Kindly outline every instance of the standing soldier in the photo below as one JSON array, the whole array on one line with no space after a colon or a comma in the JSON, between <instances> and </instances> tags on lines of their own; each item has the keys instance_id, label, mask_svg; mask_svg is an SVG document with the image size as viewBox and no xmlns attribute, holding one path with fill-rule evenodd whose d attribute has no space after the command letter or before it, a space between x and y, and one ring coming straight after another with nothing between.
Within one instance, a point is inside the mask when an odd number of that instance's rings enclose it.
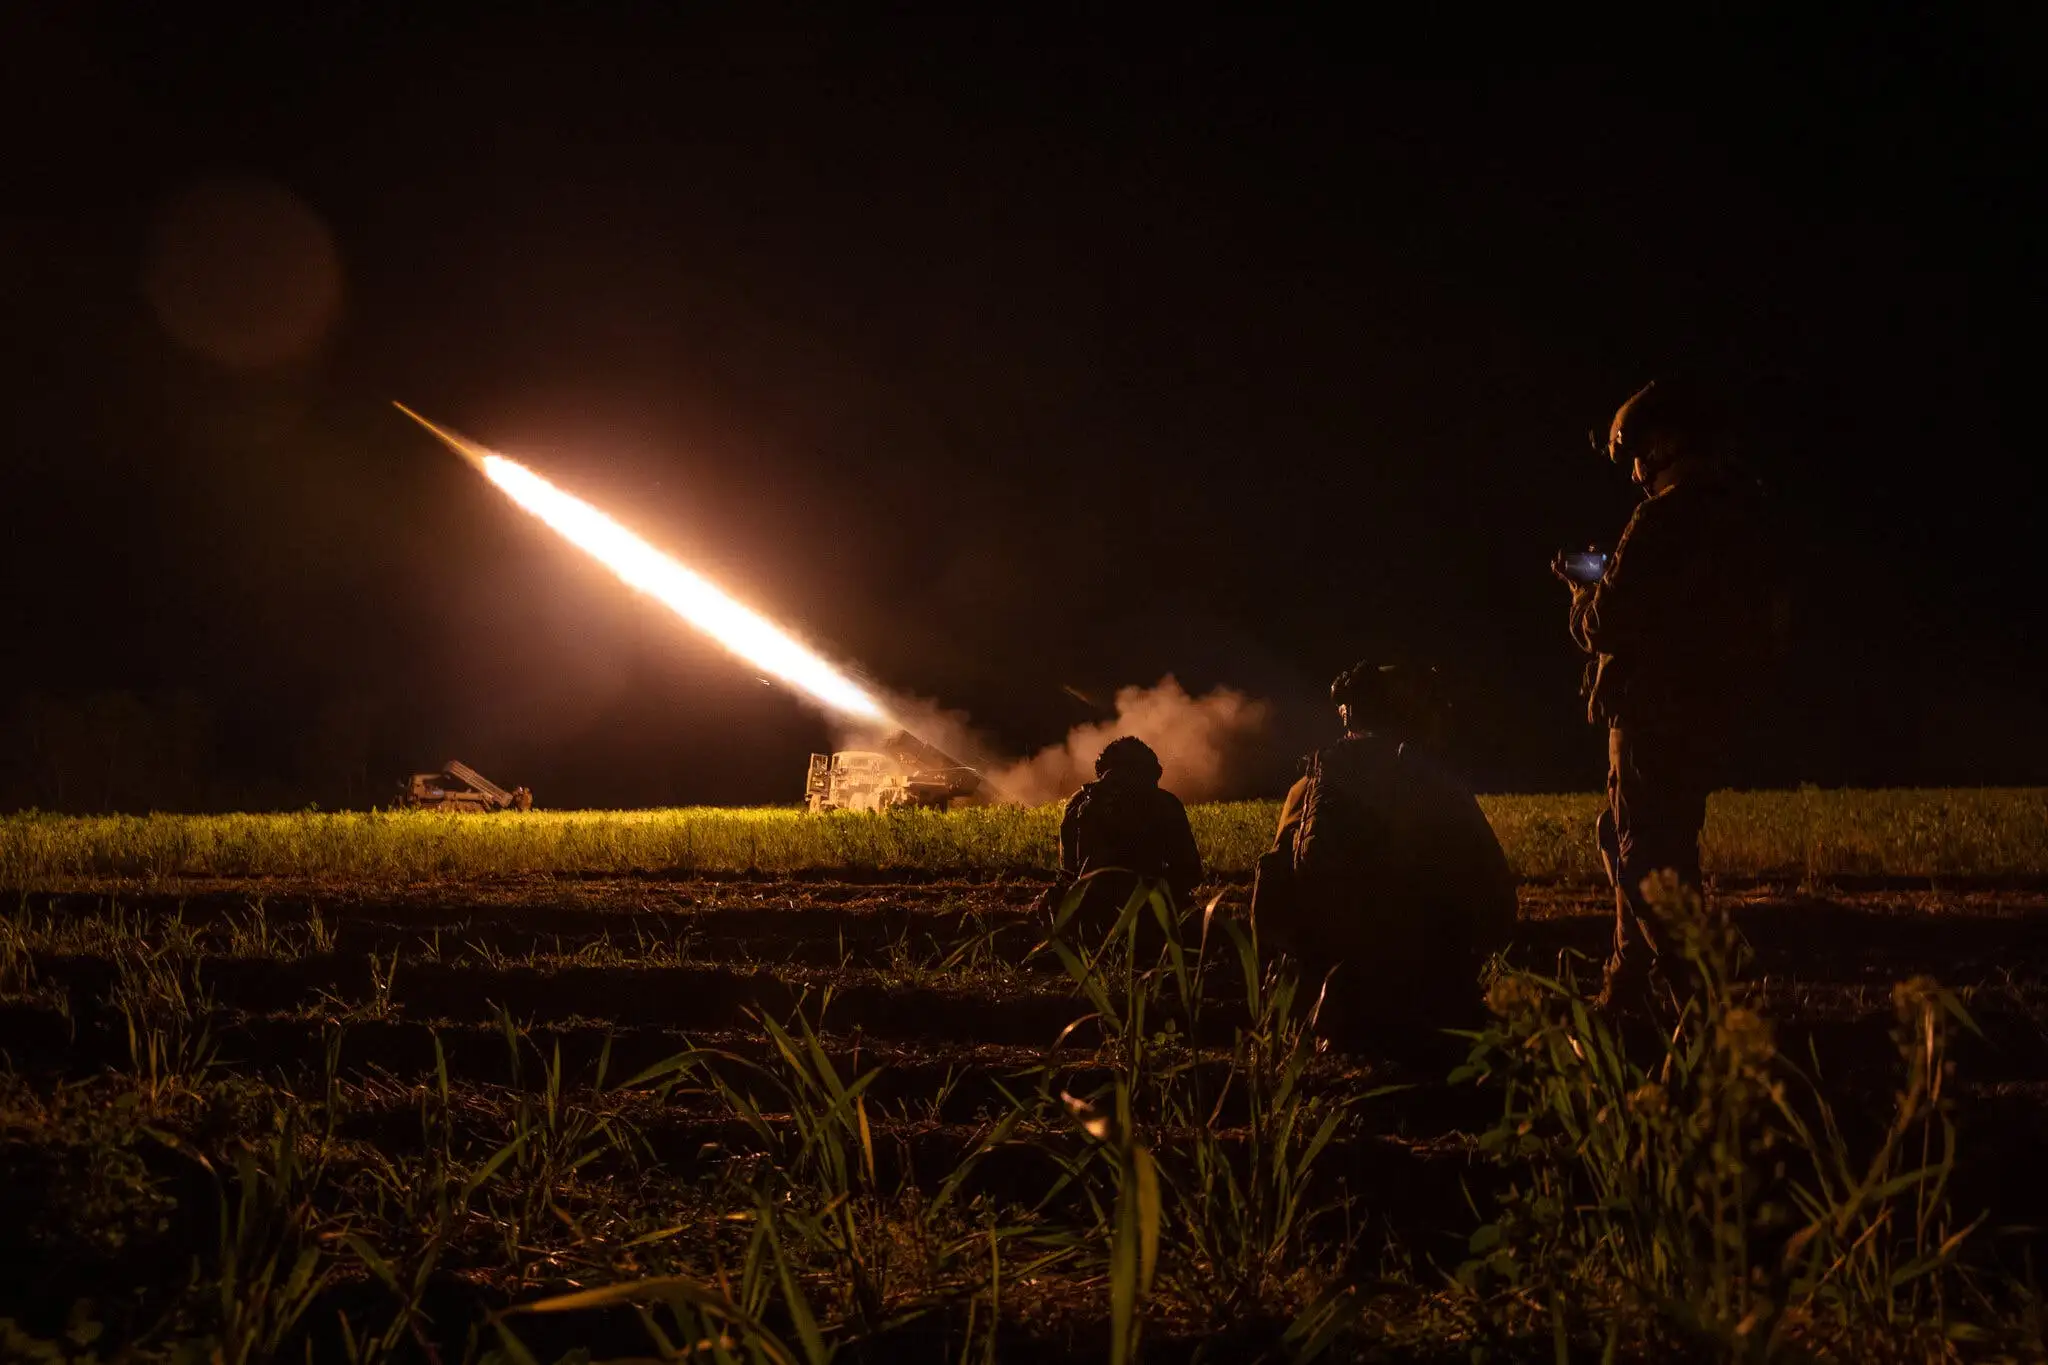
<instances>
[{"instance_id":1,"label":"standing soldier","mask_svg":"<svg viewBox=\"0 0 2048 1365\"><path fill-rule=\"evenodd\" d=\"M1440 714L1433 670L1360 664L1338 676L1330 689L1345 736L1304 760L1304 774L1286 796L1273 849L1260 860L1252 913L1262 939L1291 954L1315 975L1335 969L1327 1004L1346 1032L1398 1043L1396 1028L1425 1043L1430 1026L1454 1021L1478 1001L1477 976L1485 958L1507 947L1516 917L1515 881L1497 839L1470 791L1418 742Z\"/></svg>"},{"instance_id":2,"label":"standing soldier","mask_svg":"<svg viewBox=\"0 0 2048 1365\"><path fill-rule=\"evenodd\" d=\"M1767 655L1772 623L1772 576L1758 488L1723 456L1712 425L1687 394L1653 382L1632 395L1615 414L1605 439L1605 456L1627 470L1644 495L1601 575L1576 578L1563 555L1551 567L1572 589L1570 628L1574 641L1592 657L1587 670L1588 720L1608 728L1608 807L1599 821L1599 846L1616 891L1616 927L1600 1000L1607 1004L1640 1002L1658 954L1656 930L1641 888L1649 873L1668 869L1696 890L1701 880L1699 844L1708 793L1721 780L1724 752Z\"/></svg>"}]
</instances>

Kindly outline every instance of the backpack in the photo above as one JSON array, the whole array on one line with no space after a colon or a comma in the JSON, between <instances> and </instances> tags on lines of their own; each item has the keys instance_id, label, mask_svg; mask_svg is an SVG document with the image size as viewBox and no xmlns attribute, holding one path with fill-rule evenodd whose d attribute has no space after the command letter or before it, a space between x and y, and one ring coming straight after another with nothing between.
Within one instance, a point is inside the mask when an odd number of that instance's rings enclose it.
<instances>
[{"instance_id":1,"label":"backpack","mask_svg":"<svg viewBox=\"0 0 2048 1365\"><path fill-rule=\"evenodd\" d=\"M1342 897L1346 889L1379 883L1404 853L1400 802L1397 797L1399 749L1384 741L1363 738L1348 740L1312 754L1307 766L1307 789L1293 850L1294 874L1303 895L1313 903L1333 895Z\"/></svg>"}]
</instances>

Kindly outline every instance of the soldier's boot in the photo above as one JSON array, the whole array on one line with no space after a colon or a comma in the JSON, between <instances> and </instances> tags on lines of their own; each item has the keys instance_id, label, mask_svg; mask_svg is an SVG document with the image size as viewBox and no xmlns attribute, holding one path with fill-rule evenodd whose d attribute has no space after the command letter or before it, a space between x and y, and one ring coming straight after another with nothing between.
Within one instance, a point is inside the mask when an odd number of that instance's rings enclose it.
<instances>
[{"instance_id":1,"label":"soldier's boot","mask_svg":"<svg viewBox=\"0 0 2048 1365\"><path fill-rule=\"evenodd\" d=\"M1641 1015L1653 1011L1660 992L1659 953L1656 939L1642 910L1619 884L1616 888L1616 918L1612 952L1604 967L1602 987L1592 1003L1597 1008L1611 1013Z\"/></svg>"},{"instance_id":2,"label":"soldier's boot","mask_svg":"<svg viewBox=\"0 0 2048 1365\"><path fill-rule=\"evenodd\" d=\"M1594 1008L1614 1015L1643 1016L1653 1012L1659 998L1660 977L1654 960L1639 952L1633 955L1611 957L1605 965L1601 989L1591 1002Z\"/></svg>"}]
</instances>

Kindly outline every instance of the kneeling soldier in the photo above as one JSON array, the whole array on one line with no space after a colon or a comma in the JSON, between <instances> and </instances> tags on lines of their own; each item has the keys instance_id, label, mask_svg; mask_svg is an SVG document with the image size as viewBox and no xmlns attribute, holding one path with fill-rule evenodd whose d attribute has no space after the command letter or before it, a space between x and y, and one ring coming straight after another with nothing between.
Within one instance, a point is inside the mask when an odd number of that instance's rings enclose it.
<instances>
[{"instance_id":1,"label":"kneeling soldier","mask_svg":"<svg viewBox=\"0 0 2048 1365\"><path fill-rule=\"evenodd\" d=\"M1506 947L1516 918L1515 881L1495 835L1469 790L1416 742L1435 707L1434 671L1360 664L1340 675L1330 689L1345 736L1304 759L1304 774L1287 795L1273 849L1261 858L1252 914L1263 942L1295 956L1313 977L1334 970L1325 1007L1344 1032L1379 1035L1389 1028L1430 1029L1461 1019L1478 1001L1477 975L1486 958Z\"/></svg>"},{"instance_id":2,"label":"kneeling soldier","mask_svg":"<svg viewBox=\"0 0 2048 1365\"><path fill-rule=\"evenodd\" d=\"M1048 898L1055 905L1073 880L1096 873L1087 896L1088 909L1121 907L1139 878L1163 879L1171 889L1176 909L1186 908L1203 873L1201 860L1182 801L1159 786L1163 771L1156 753L1139 738L1127 736L1109 742L1096 761L1097 780L1081 787L1068 801L1060 829L1061 880Z\"/></svg>"}]
</instances>

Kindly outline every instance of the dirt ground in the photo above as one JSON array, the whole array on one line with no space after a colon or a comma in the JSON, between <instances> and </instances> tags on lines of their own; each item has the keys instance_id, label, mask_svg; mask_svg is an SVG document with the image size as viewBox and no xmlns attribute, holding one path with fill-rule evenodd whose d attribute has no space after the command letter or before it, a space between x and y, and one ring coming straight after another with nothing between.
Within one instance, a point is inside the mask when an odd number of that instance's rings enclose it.
<instances>
[{"instance_id":1,"label":"dirt ground","mask_svg":"<svg viewBox=\"0 0 2048 1365\"><path fill-rule=\"evenodd\" d=\"M824 1002L822 1041L850 1069L884 1068L871 1090L883 1162L943 1171L1014 1075L1039 1062L1083 1009L1056 968L1020 960L1040 933L1030 907L1044 885L1033 879L536 879L376 888L232 881L135 888L88 887L25 896L12 918L42 944L0 1008L0 1050L18 1085L40 1096L135 1064L130 1036L110 1008L119 954L61 940L60 927L94 919L149 938L177 918L209 942L202 964L221 1070L261 1078L317 1074L330 1038L340 1036L338 1075L354 1094L346 1137L391 1152L420 1142L419 1095L444 1057L449 1074L480 1093L515 1084L501 1025L505 1012L571 1075L586 1078L606 1051L612 1076L625 1076L694 1044L759 1055L765 1040L749 1009L777 1018ZM2029 1177L2048 1146L2048 887L1814 889L1762 885L1720 887L1755 955L1750 976L1784 1049L1822 1069L1831 1090L1877 1109L1893 1085L1892 985L1922 973L1960 990L1982 1034L1958 1044L1953 1085L1963 1143L1957 1205L2002 1227L2048 1221L2048 1195ZM1443 1084L1440 1063L1396 1062L1367 1050L1318 1058L1314 1084L1350 1088L1400 1080L1413 1088L1364 1106L1365 1123L1329 1160L1372 1218L1421 1254L1452 1253L1470 1227L1471 1135L1491 1117L1486 1096ZM1522 893L1521 961L1540 970L1595 971L1608 934L1609 897L1600 887L1528 886ZM112 1257L58 1257L7 1288L0 1318L103 1289L105 1275L137 1273L131 1247ZM650 1151L684 1166L733 1137L730 1116L674 1099L634 1117ZM1021 1153L1014 1170L994 1161L979 1177L988 1189L1026 1191L1045 1179ZM1088 1078L1096 1034L1086 1024L1061 1039L1077 1082ZM32 1195L15 1194L13 1215L49 1217ZM4 1160L34 1162L18 1132Z\"/></svg>"}]
</instances>

